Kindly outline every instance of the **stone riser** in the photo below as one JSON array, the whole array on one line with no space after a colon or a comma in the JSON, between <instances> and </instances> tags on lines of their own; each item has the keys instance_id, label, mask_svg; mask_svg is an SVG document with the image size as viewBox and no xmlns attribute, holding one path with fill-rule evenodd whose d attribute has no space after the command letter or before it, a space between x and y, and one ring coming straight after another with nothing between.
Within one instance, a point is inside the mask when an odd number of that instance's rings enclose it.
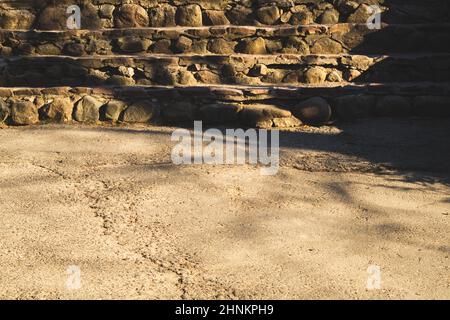
<instances>
[{"instance_id":1,"label":"stone riser","mask_svg":"<svg viewBox=\"0 0 450 320\"><path fill-rule=\"evenodd\" d=\"M329 88L304 88L300 89L266 88L251 88L245 87L237 88L215 87L179 88L145 88L139 87L95 88L65 88L28 89L20 88L14 89L0 88L0 124L19 125L54 122L62 123L79 122L94 123L103 121L116 122L168 124L201 120L209 124L241 125L253 127L288 127L301 125L302 121L308 123L318 115L304 112L305 103L313 98L323 101L331 110L333 118L348 120L373 116L450 116L450 86L434 84L412 84L414 85L368 86L352 86Z\"/></svg>"},{"instance_id":2,"label":"stone riser","mask_svg":"<svg viewBox=\"0 0 450 320\"><path fill-rule=\"evenodd\" d=\"M126 1L133 3L121 7L121 1L98 1L92 0L82 7L82 29L141 27L195 26L216 25L276 25L283 24L302 25L315 23L326 24L334 24L338 22L365 23L371 14L367 10L367 3L380 5L384 12L383 21L390 23L427 23L450 22L449 15L449 6L447 0L409 1L390 1L378 0L356 1L322 1L318 0L270 1L243 1L235 0L213 1L206 0L168 1ZM0 10L0 28L7 29L27 29L62 30L66 29L67 6L81 2L72 0L44 1L19 0L9 1L3 0ZM57 3L56 8L52 3Z\"/></svg>"},{"instance_id":3,"label":"stone riser","mask_svg":"<svg viewBox=\"0 0 450 320\"><path fill-rule=\"evenodd\" d=\"M67 57L19 57L0 59L0 85L5 87L18 86L29 86L33 87L52 86L134 85L181 85L186 86L216 84L254 85L281 85L290 86L304 83L316 85L351 82L360 83L431 81L449 81L450 55L412 56L379 56L345 55L277 55L191 56L162 56L131 57L123 56L75 58Z\"/></svg>"},{"instance_id":4,"label":"stone riser","mask_svg":"<svg viewBox=\"0 0 450 320\"><path fill-rule=\"evenodd\" d=\"M450 25L399 25L385 26L380 30L370 30L364 25L339 24L332 26L283 27L262 28L252 27L230 27L176 28L163 29L159 28L94 31L41 32L37 31L0 31L0 56L19 55L64 55L73 56L152 53L159 54L235 54L239 53L252 54L278 54L282 53L299 54L326 54L355 53L363 54L429 52L450 52Z\"/></svg>"}]
</instances>

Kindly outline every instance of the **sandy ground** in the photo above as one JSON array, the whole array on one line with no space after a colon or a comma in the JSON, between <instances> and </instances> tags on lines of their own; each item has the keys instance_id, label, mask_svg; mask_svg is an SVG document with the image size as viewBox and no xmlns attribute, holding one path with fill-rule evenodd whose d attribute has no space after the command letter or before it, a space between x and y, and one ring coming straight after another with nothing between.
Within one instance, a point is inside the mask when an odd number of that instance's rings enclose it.
<instances>
[{"instance_id":1,"label":"sandy ground","mask_svg":"<svg viewBox=\"0 0 450 320\"><path fill-rule=\"evenodd\" d=\"M0 129L0 298L17 299L119 299L217 299L332 299L427 298L450 299L450 120L368 120L342 126L284 132L281 137L281 168L276 176L262 176L257 166L174 166L170 160L172 128L149 127L101 128L74 126L45 126ZM367 290L368 267L372 265L380 266L382 283L380 290ZM67 289L68 269L73 264L81 269L81 289Z\"/></svg>"}]
</instances>

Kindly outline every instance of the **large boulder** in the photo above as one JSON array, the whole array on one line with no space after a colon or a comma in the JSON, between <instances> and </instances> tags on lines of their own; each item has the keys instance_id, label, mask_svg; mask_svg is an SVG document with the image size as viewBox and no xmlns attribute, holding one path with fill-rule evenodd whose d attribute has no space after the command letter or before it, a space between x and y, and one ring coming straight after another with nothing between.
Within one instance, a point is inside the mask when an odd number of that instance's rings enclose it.
<instances>
[{"instance_id":1,"label":"large boulder","mask_svg":"<svg viewBox=\"0 0 450 320\"><path fill-rule=\"evenodd\" d=\"M360 94L362 95L349 95L340 97L335 100L335 109L337 114L341 119L346 120L351 120L359 118L363 118L369 116L375 105L376 100L374 96L366 95Z\"/></svg>"},{"instance_id":2,"label":"large boulder","mask_svg":"<svg viewBox=\"0 0 450 320\"><path fill-rule=\"evenodd\" d=\"M132 28L149 27L149 17L147 11L142 7L136 4L125 4L116 9L114 16L114 24L116 28Z\"/></svg>"},{"instance_id":3,"label":"large boulder","mask_svg":"<svg viewBox=\"0 0 450 320\"><path fill-rule=\"evenodd\" d=\"M324 98L320 97L314 97L301 102L296 106L292 109L292 113L304 123L317 126L326 124L330 120L332 113L331 107L328 102Z\"/></svg>"},{"instance_id":4,"label":"large boulder","mask_svg":"<svg viewBox=\"0 0 450 320\"><path fill-rule=\"evenodd\" d=\"M304 73L304 79L307 84L315 84L313 85L321 84L325 82L327 77L327 72L325 68L319 66L315 66L310 68Z\"/></svg>"},{"instance_id":5,"label":"large boulder","mask_svg":"<svg viewBox=\"0 0 450 320\"><path fill-rule=\"evenodd\" d=\"M152 44L150 40L146 39L142 39L138 37L129 36L117 39L117 45L122 52L129 53L134 53L143 52L147 51L151 44Z\"/></svg>"},{"instance_id":6,"label":"large boulder","mask_svg":"<svg viewBox=\"0 0 450 320\"><path fill-rule=\"evenodd\" d=\"M149 18L150 26L153 27L171 27L176 26L176 8L172 6L168 5L161 5L163 6L156 7L149 10Z\"/></svg>"},{"instance_id":7,"label":"large boulder","mask_svg":"<svg viewBox=\"0 0 450 320\"><path fill-rule=\"evenodd\" d=\"M373 12L368 4L361 4L358 8L354 13L350 15L347 21L349 23L358 23L360 24L367 23L369 19L373 14Z\"/></svg>"},{"instance_id":8,"label":"large boulder","mask_svg":"<svg viewBox=\"0 0 450 320\"><path fill-rule=\"evenodd\" d=\"M38 17L37 26L38 29L47 30L63 30L67 29L67 20L69 16L66 11L67 11L68 5L63 5L58 2L57 6L50 5L43 10ZM97 29L101 27L101 21L96 8L91 3L86 3L81 6L81 29Z\"/></svg>"},{"instance_id":9,"label":"large boulder","mask_svg":"<svg viewBox=\"0 0 450 320\"><path fill-rule=\"evenodd\" d=\"M116 100L112 100L107 103L104 108L104 118L111 121L115 122L119 120L121 113L126 109L126 105L124 102Z\"/></svg>"},{"instance_id":10,"label":"large boulder","mask_svg":"<svg viewBox=\"0 0 450 320\"><path fill-rule=\"evenodd\" d=\"M282 109L276 106L272 105L267 105L258 104L254 105L249 105L243 108L239 114L242 123L250 127L265 128L269 128L273 126L273 119L280 118L289 118L293 115L290 111Z\"/></svg>"},{"instance_id":11,"label":"large boulder","mask_svg":"<svg viewBox=\"0 0 450 320\"><path fill-rule=\"evenodd\" d=\"M264 24L268 25L272 25L276 24L279 20L281 16L281 12L279 8L277 6L273 5L271 6L263 7L258 9L257 14L259 21Z\"/></svg>"},{"instance_id":12,"label":"large boulder","mask_svg":"<svg viewBox=\"0 0 450 320\"><path fill-rule=\"evenodd\" d=\"M223 11L219 11L207 10L204 13L206 19L206 23L209 25L230 25L230 22Z\"/></svg>"},{"instance_id":13,"label":"large boulder","mask_svg":"<svg viewBox=\"0 0 450 320\"><path fill-rule=\"evenodd\" d=\"M154 103L147 101L140 101L133 104L126 109L123 115L123 121L130 123L146 123L154 118L159 115L159 110L158 106Z\"/></svg>"},{"instance_id":14,"label":"large boulder","mask_svg":"<svg viewBox=\"0 0 450 320\"><path fill-rule=\"evenodd\" d=\"M240 49L241 52L247 54L266 54L267 52L266 46L264 38L259 37L255 39L246 39L242 41L239 45Z\"/></svg>"},{"instance_id":15,"label":"large boulder","mask_svg":"<svg viewBox=\"0 0 450 320\"><path fill-rule=\"evenodd\" d=\"M177 13L177 19L178 25L182 26L199 27L203 25L202 15L202 11L200 6L196 4L191 4L193 5L188 5L179 7Z\"/></svg>"},{"instance_id":16,"label":"large boulder","mask_svg":"<svg viewBox=\"0 0 450 320\"><path fill-rule=\"evenodd\" d=\"M328 38L325 37L318 40L317 40L311 48L311 53L314 54L339 54L343 52L343 48L341 44L338 42L332 39Z\"/></svg>"},{"instance_id":17,"label":"large boulder","mask_svg":"<svg viewBox=\"0 0 450 320\"><path fill-rule=\"evenodd\" d=\"M57 97L51 102L45 105L40 109L43 119L61 123L68 122L72 120L73 104L69 97Z\"/></svg>"},{"instance_id":18,"label":"large boulder","mask_svg":"<svg viewBox=\"0 0 450 320\"><path fill-rule=\"evenodd\" d=\"M94 123L99 122L99 110L102 105L103 104L92 96L85 96L76 103L74 114L75 120L79 122Z\"/></svg>"},{"instance_id":19,"label":"large boulder","mask_svg":"<svg viewBox=\"0 0 450 320\"><path fill-rule=\"evenodd\" d=\"M334 9L328 9L324 11L320 18L320 23L323 24L335 25L336 24L339 22L339 17L340 15L338 11Z\"/></svg>"},{"instance_id":20,"label":"large boulder","mask_svg":"<svg viewBox=\"0 0 450 320\"><path fill-rule=\"evenodd\" d=\"M33 14L28 11L24 10L12 10L8 11L4 11L0 12L0 29L6 29L15 30L13 29L22 30L28 30L32 28L35 18Z\"/></svg>"},{"instance_id":21,"label":"large boulder","mask_svg":"<svg viewBox=\"0 0 450 320\"><path fill-rule=\"evenodd\" d=\"M38 123L39 121L38 109L32 102L26 101L20 101L12 104L11 111L11 120L14 125L29 125Z\"/></svg>"},{"instance_id":22,"label":"large boulder","mask_svg":"<svg viewBox=\"0 0 450 320\"><path fill-rule=\"evenodd\" d=\"M37 25L37 29L48 30L62 30L67 29L67 16L66 12L67 8L64 6L48 6L41 12L38 18Z\"/></svg>"}]
</instances>

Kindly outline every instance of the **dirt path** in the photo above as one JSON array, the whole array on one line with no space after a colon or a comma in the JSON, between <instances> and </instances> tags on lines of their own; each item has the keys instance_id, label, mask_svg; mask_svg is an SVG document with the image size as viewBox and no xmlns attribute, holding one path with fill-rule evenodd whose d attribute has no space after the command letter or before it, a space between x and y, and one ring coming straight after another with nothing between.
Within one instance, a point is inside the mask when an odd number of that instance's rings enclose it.
<instances>
[{"instance_id":1,"label":"dirt path","mask_svg":"<svg viewBox=\"0 0 450 320\"><path fill-rule=\"evenodd\" d=\"M109 128L47 126L0 129L0 298L127 298L150 299L229 298L307 298L450 298L450 151L448 147L450 121L403 120L393 121L371 120L343 126L287 132L281 135L281 168L277 176L261 176L258 168L251 166L175 166L170 161L172 128L147 127ZM380 266L382 274L381 290L366 290L369 265ZM80 266L82 288L68 291L66 270L71 265Z\"/></svg>"}]
</instances>

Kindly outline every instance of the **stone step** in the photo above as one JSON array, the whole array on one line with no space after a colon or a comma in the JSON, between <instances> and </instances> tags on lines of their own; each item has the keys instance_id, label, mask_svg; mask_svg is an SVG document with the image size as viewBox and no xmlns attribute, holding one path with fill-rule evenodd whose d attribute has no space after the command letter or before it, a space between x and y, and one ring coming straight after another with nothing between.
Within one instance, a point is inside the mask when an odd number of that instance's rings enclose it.
<instances>
[{"instance_id":1,"label":"stone step","mask_svg":"<svg viewBox=\"0 0 450 320\"><path fill-rule=\"evenodd\" d=\"M365 83L378 82L385 83L427 81L443 82L450 81L450 54L421 54L417 55L285 55L169 55L123 56L124 55L85 57L45 56L29 57L25 56L0 58L0 85L5 87L18 86L29 86L33 87L52 86L131 85L176 85L187 86L221 84L246 85L264 85L297 86L301 84L323 85L335 83Z\"/></svg>"},{"instance_id":2,"label":"stone step","mask_svg":"<svg viewBox=\"0 0 450 320\"><path fill-rule=\"evenodd\" d=\"M365 25L338 24L331 26L321 25L294 27L241 27L161 28L117 29L91 31L87 30L65 31L10 31L0 30L0 56L21 55L65 55L74 56L153 53L158 54L269 54L338 54L343 53L376 54L426 52L450 52L450 24L394 25L384 25L381 30L371 30Z\"/></svg>"},{"instance_id":3,"label":"stone step","mask_svg":"<svg viewBox=\"0 0 450 320\"><path fill-rule=\"evenodd\" d=\"M30 88L0 88L0 124L13 125L22 125L53 122L62 123L69 123L73 121L87 123L112 122L170 124L201 120L208 124L241 125L252 127L290 127L305 124L320 125L332 120L349 120L374 116L400 116L404 117L417 116L450 116L450 85L431 83L406 83L389 85L377 84L318 87L305 86L296 88L232 86L188 87L98 87L92 88L78 87Z\"/></svg>"},{"instance_id":4,"label":"stone step","mask_svg":"<svg viewBox=\"0 0 450 320\"><path fill-rule=\"evenodd\" d=\"M154 1L131 0L122 5L124 1L114 0L107 1L101 0L82 1L66 0L3 0L0 4L0 29L23 29L62 30L67 29L67 20L70 15L66 13L68 6L81 2L81 28L86 29L144 27L155 27L225 25L278 25L282 24L305 25L317 23L322 24L334 24L339 22L360 23L366 23L373 12L369 9L370 5L376 5L383 11L382 20L388 23L429 23L450 22L449 5L448 0L392 0L388 1L380 0L335 1L331 0L256 0L252 1L244 0L176 0Z\"/></svg>"}]
</instances>

